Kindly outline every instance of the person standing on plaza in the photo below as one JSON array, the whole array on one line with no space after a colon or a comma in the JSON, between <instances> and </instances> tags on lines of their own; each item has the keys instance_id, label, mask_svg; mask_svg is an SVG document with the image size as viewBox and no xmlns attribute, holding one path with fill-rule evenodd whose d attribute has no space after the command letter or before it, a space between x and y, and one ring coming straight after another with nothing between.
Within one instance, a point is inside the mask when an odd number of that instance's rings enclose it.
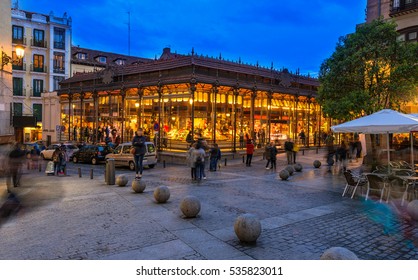
<instances>
[{"instance_id":1,"label":"person standing on plaza","mask_svg":"<svg viewBox=\"0 0 418 280\"><path fill-rule=\"evenodd\" d=\"M215 143L213 147L213 148L210 149L210 166L209 170L212 171L217 171L218 162L221 158L221 151L219 148L217 143Z\"/></svg>"},{"instance_id":2,"label":"person standing on plaza","mask_svg":"<svg viewBox=\"0 0 418 280\"><path fill-rule=\"evenodd\" d=\"M59 147L56 147L52 155L52 160L54 164L54 175L59 175L61 168L61 164L62 156L61 151Z\"/></svg>"},{"instance_id":3,"label":"person standing on plaza","mask_svg":"<svg viewBox=\"0 0 418 280\"><path fill-rule=\"evenodd\" d=\"M266 169L270 169L269 166L271 162L270 159L271 159L270 156L270 151L271 145L269 142L265 147L265 152L264 152L266 160L267 160L266 167ZM271 143L273 143L272 141Z\"/></svg>"},{"instance_id":4,"label":"person standing on plaza","mask_svg":"<svg viewBox=\"0 0 418 280\"><path fill-rule=\"evenodd\" d=\"M292 164L294 159L293 156L293 152L294 144L289 137L288 137L285 143L284 142L284 147L286 154L287 158L287 162L288 164Z\"/></svg>"},{"instance_id":5,"label":"person standing on plaza","mask_svg":"<svg viewBox=\"0 0 418 280\"><path fill-rule=\"evenodd\" d=\"M239 138L240 148L244 148L244 134L242 130L241 130L239 134Z\"/></svg>"},{"instance_id":6,"label":"person standing on plaza","mask_svg":"<svg viewBox=\"0 0 418 280\"><path fill-rule=\"evenodd\" d=\"M246 156L247 154L246 161L246 166L250 167L254 151L255 146L254 145L252 139L248 139L246 147Z\"/></svg>"},{"instance_id":7,"label":"person standing on plaza","mask_svg":"<svg viewBox=\"0 0 418 280\"><path fill-rule=\"evenodd\" d=\"M300 149L298 144L297 143L293 143L293 148L292 152L293 156L293 164L296 164L296 158L298 151L299 153L299 149Z\"/></svg>"},{"instance_id":8,"label":"person standing on plaza","mask_svg":"<svg viewBox=\"0 0 418 280\"><path fill-rule=\"evenodd\" d=\"M195 157L197 153L195 153L196 147L196 143L195 143L191 145L187 153L187 164L191 169L191 177L192 181L196 180L196 159Z\"/></svg>"},{"instance_id":9,"label":"person standing on plaza","mask_svg":"<svg viewBox=\"0 0 418 280\"><path fill-rule=\"evenodd\" d=\"M271 165L270 169L274 169L275 171L276 167L276 162L277 158L276 157L278 153L278 151L275 145L274 144L273 140L270 144L270 150L269 148L270 155L270 159Z\"/></svg>"},{"instance_id":10,"label":"person standing on plaza","mask_svg":"<svg viewBox=\"0 0 418 280\"><path fill-rule=\"evenodd\" d=\"M13 187L19 187L20 185L20 180L22 172L21 171L21 167L25 159L25 153L21 148L21 147L20 143L15 143L12 148L8 156L8 173L7 188L8 192L12 192L11 191L9 187L13 182Z\"/></svg>"},{"instance_id":11,"label":"person standing on plaza","mask_svg":"<svg viewBox=\"0 0 418 280\"><path fill-rule=\"evenodd\" d=\"M132 141L132 145L135 149L134 157L135 165L136 176L135 177L136 181L142 177L143 167L143 162L144 156L146 152L146 144L145 146L146 139L144 135L143 137L143 129L139 127Z\"/></svg>"},{"instance_id":12,"label":"person standing on plaza","mask_svg":"<svg viewBox=\"0 0 418 280\"><path fill-rule=\"evenodd\" d=\"M202 179L206 179L204 172L205 163L205 159L206 153L202 144L198 141L196 145L196 147L194 151L193 150L195 161L195 170L196 174L195 176L198 181L199 181Z\"/></svg>"}]
</instances>

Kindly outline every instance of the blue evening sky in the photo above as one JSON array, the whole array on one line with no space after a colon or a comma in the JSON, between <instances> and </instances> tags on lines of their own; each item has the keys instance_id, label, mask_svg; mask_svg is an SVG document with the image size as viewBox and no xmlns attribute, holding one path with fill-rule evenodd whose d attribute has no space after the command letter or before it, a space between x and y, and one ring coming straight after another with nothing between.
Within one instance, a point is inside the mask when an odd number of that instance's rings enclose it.
<instances>
[{"instance_id":1,"label":"blue evening sky","mask_svg":"<svg viewBox=\"0 0 418 280\"><path fill-rule=\"evenodd\" d=\"M19 0L19 9L46 14L53 11L56 16L62 16L66 11L73 21L73 44L82 47L124 54L128 54L128 25L130 12L131 43L130 50L131 55L149 58L159 57L164 47L170 47L172 51L181 54L189 54L194 47L195 53L237 61L253 64L258 62L261 66L270 67L272 63L275 69L287 68L292 71L299 69L302 74L317 75L321 63L333 53L339 37L355 31L356 24L365 22L366 0L353 1L341 0L240 0L94 0L90 1L64 0L57 1L43 0Z\"/></svg>"}]
</instances>

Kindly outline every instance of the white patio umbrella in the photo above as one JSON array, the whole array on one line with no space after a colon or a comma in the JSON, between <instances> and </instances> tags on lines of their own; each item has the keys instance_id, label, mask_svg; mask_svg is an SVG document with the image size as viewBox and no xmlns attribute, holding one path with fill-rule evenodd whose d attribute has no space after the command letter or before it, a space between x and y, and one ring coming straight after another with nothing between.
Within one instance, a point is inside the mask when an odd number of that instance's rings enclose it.
<instances>
[{"instance_id":1,"label":"white patio umbrella","mask_svg":"<svg viewBox=\"0 0 418 280\"><path fill-rule=\"evenodd\" d=\"M390 162L389 139L389 133L404 133L418 130L418 118L389 109L385 109L375 113L344 123L331 127L332 131L339 133L352 133L377 134L387 134L387 151L388 163ZM411 150L411 162L413 167L413 156Z\"/></svg>"}]
</instances>

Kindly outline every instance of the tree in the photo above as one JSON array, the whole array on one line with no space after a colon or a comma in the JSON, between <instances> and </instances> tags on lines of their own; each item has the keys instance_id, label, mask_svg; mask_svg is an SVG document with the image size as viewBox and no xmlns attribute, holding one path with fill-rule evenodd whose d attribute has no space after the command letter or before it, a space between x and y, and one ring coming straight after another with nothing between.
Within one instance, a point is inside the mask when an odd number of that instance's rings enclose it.
<instances>
[{"instance_id":1,"label":"tree","mask_svg":"<svg viewBox=\"0 0 418 280\"><path fill-rule=\"evenodd\" d=\"M342 120L349 120L362 115L367 115L385 108L399 110L401 105L412 100L417 93L418 79L418 44L399 41L395 23L378 19L368 24L364 24L357 28L356 32L340 38L332 56L324 61L320 68L319 80L321 84L319 91L319 101L325 114L330 117Z\"/></svg>"}]
</instances>

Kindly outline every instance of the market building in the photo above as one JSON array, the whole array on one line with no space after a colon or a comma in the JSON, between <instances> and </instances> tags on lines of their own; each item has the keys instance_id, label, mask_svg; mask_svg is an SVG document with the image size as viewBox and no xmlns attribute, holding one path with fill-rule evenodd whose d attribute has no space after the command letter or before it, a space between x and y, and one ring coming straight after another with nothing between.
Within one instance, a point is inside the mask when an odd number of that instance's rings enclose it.
<instances>
[{"instance_id":1,"label":"market building","mask_svg":"<svg viewBox=\"0 0 418 280\"><path fill-rule=\"evenodd\" d=\"M287 136L301 142L300 135L302 131L305 136L305 146L321 144L321 132L328 132L331 121L322 117L320 106L316 99L319 84L318 79L291 73L285 69L279 71L254 65L228 61L221 58L210 58L195 54L183 55L173 53L166 47L159 59L138 61L132 64L110 66L103 70L94 72L77 74L61 83L58 92L60 100L61 124L65 132L60 137L60 141L67 140L101 142L106 136L106 131L116 131L123 141L130 141L136 129L141 126L161 150L184 150L188 147L186 139L191 130L194 138L204 137L209 143L216 142L224 149L234 151L245 146L245 137L252 138L261 146L271 140L276 141L280 145ZM88 128L91 133L82 136L76 131L79 127Z\"/></svg>"}]
</instances>

